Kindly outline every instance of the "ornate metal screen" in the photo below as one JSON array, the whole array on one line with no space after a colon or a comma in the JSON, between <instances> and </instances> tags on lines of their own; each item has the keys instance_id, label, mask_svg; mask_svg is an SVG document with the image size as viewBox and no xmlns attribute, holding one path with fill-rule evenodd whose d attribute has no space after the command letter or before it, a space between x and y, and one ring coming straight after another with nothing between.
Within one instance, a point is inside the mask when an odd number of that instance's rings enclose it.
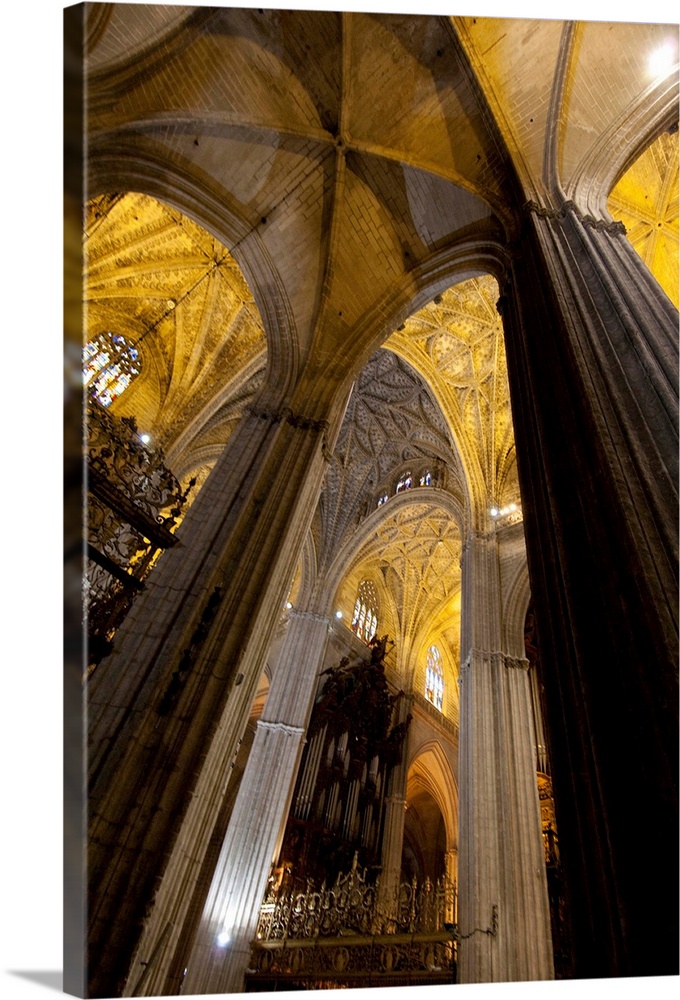
<instances>
[{"instance_id":1,"label":"ornate metal screen","mask_svg":"<svg viewBox=\"0 0 680 1000\"><path fill-rule=\"evenodd\" d=\"M140 439L134 418L117 418L92 401L87 410L87 553L84 582L91 668L107 652L110 638L125 616L159 553L177 542L173 532L191 486L183 494L177 480L165 465L162 450L147 448Z\"/></svg>"},{"instance_id":2,"label":"ornate metal screen","mask_svg":"<svg viewBox=\"0 0 680 1000\"><path fill-rule=\"evenodd\" d=\"M391 985L454 981L456 950L456 889L454 884L443 879L434 884L428 880L419 886L416 881L401 883L395 900L381 901L379 880L373 883L367 880L367 872L357 867L356 861L350 873L338 875L332 887L315 887L310 879L305 892L270 892L262 906L247 981L249 991L277 989L276 984L284 982L291 988L325 988L354 985Z\"/></svg>"}]
</instances>

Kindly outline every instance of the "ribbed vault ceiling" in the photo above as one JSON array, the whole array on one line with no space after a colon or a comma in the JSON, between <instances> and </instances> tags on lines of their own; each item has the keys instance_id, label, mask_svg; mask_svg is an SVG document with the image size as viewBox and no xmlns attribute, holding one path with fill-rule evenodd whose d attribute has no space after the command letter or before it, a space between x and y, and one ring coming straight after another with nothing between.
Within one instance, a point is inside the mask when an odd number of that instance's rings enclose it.
<instances>
[{"instance_id":1,"label":"ribbed vault ceiling","mask_svg":"<svg viewBox=\"0 0 680 1000\"><path fill-rule=\"evenodd\" d=\"M678 129L671 133L664 133L641 156L624 175L610 194L607 207L614 218L624 223L631 243L674 303L677 309L679 303L678 286L679 278L678 233Z\"/></svg>"},{"instance_id":2,"label":"ribbed vault ceiling","mask_svg":"<svg viewBox=\"0 0 680 1000\"><path fill-rule=\"evenodd\" d=\"M315 522L315 549L321 566L357 532L358 546L346 583L349 592L363 574L381 579L390 592L392 622L406 648L448 636L453 649L458 629L460 533L451 510L413 492L413 502L375 514L376 491L410 458L439 457L449 470L447 485L463 518L519 499L504 350L495 279L482 275L455 285L449 276L425 307L422 276L447 253L471 242L504 243L516 237L518 218L507 207L533 195L550 199L560 187L590 202L592 185L624 151L617 125L636 112L638 95L667 85L648 78L648 55L668 34L667 27L381 14L102 4L87 7L88 143L91 199L86 222L86 315L88 335L111 329L139 346L144 371L113 407L120 414L134 413L182 476L213 464L246 405L262 385L267 361L287 378L331 394L354 372L357 377ZM677 304L677 136L664 134L618 183L609 200L610 214L625 221L633 244ZM360 526L367 513L378 520L367 537ZM471 260L466 275L485 270Z\"/></svg>"},{"instance_id":3,"label":"ribbed vault ceiling","mask_svg":"<svg viewBox=\"0 0 680 1000\"><path fill-rule=\"evenodd\" d=\"M250 291L234 258L205 230L174 209L142 194L96 197L88 206L85 238L86 274L84 293L88 334L90 338L105 329L121 335L140 350L143 374L128 388L123 407L124 412L134 412L140 425L153 432L155 442L172 458L178 456L178 443L189 438L195 449L198 431L223 447L227 434L221 425L229 420L230 406L253 377L264 368L266 352L262 323Z\"/></svg>"}]
</instances>

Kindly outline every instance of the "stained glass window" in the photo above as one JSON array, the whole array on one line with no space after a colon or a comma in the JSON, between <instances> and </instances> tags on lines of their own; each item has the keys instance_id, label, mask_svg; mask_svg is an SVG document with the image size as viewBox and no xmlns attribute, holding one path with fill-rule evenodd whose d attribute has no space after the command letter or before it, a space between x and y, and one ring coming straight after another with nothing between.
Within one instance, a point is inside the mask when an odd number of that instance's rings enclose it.
<instances>
[{"instance_id":1,"label":"stained glass window","mask_svg":"<svg viewBox=\"0 0 680 1000\"><path fill-rule=\"evenodd\" d=\"M397 484L395 493L398 493L404 490L411 488L412 484L412 477L410 473L407 473Z\"/></svg>"},{"instance_id":2,"label":"stained glass window","mask_svg":"<svg viewBox=\"0 0 680 1000\"><path fill-rule=\"evenodd\" d=\"M380 506L387 502L388 498L388 494L385 493L379 497L377 502L377 506Z\"/></svg>"},{"instance_id":3,"label":"stained glass window","mask_svg":"<svg viewBox=\"0 0 680 1000\"><path fill-rule=\"evenodd\" d=\"M427 486L431 485L431 474L428 470L424 475L420 477L420 486Z\"/></svg>"},{"instance_id":4,"label":"stained glass window","mask_svg":"<svg viewBox=\"0 0 680 1000\"><path fill-rule=\"evenodd\" d=\"M374 637L377 631L379 603L375 587L371 581L365 580L360 583L356 600L351 627L357 636L367 643Z\"/></svg>"},{"instance_id":5,"label":"stained glass window","mask_svg":"<svg viewBox=\"0 0 680 1000\"><path fill-rule=\"evenodd\" d=\"M443 671L440 654L435 644L428 648L427 659L425 693L425 697L441 712L443 708L443 693L444 689L443 676Z\"/></svg>"},{"instance_id":6,"label":"stained glass window","mask_svg":"<svg viewBox=\"0 0 680 1000\"><path fill-rule=\"evenodd\" d=\"M140 373L141 367L138 350L127 342L123 336L106 331L99 334L83 347L83 382L89 389L91 395L102 405L107 407L124 392L134 377Z\"/></svg>"}]
</instances>

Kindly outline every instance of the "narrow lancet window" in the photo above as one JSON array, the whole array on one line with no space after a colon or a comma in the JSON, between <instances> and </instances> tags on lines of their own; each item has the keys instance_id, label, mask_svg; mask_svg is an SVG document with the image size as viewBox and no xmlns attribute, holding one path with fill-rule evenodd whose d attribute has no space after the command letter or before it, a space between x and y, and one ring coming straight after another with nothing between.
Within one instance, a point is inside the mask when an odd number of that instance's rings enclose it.
<instances>
[{"instance_id":1,"label":"narrow lancet window","mask_svg":"<svg viewBox=\"0 0 680 1000\"><path fill-rule=\"evenodd\" d=\"M351 627L357 636L367 643L374 637L377 631L379 604L376 590L372 582L367 579L360 583L356 600Z\"/></svg>"},{"instance_id":2,"label":"narrow lancet window","mask_svg":"<svg viewBox=\"0 0 680 1000\"><path fill-rule=\"evenodd\" d=\"M432 703L439 711L443 711L443 695L444 691L443 672L439 650L435 644L428 648L427 659L425 693L426 699Z\"/></svg>"}]
</instances>

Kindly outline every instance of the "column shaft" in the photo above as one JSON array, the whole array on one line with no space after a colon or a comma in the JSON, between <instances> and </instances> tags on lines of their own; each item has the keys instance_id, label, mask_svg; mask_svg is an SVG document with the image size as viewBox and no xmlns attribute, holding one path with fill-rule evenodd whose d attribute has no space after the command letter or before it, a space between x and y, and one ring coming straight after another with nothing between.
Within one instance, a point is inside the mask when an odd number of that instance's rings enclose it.
<instances>
[{"instance_id":1,"label":"column shaft","mask_svg":"<svg viewBox=\"0 0 680 1000\"><path fill-rule=\"evenodd\" d=\"M127 976L133 951L157 899L162 899L172 925L181 918L172 899L185 898L201 866L268 648L320 490L324 466L322 451L324 425L285 414L252 415L244 421L228 454L221 458L197 500L179 546L165 555L150 579L150 585L117 638L113 654L95 671L89 697L92 728L89 861L91 996L119 995Z\"/></svg>"},{"instance_id":2,"label":"column shaft","mask_svg":"<svg viewBox=\"0 0 680 1000\"><path fill-rule=\"evenodd\" d=\"M229 993L241 991L270 870L287 817L301 755L304 735L308 724L328 638L329 618L317 614L292 611L288 628L263 715L258 724L255 738L206 902L196 940L191 953L184 989L191 993ZM228 943L220 945L218 936L225 931L229 934Z\"/></svg>"},{"instance_id":3,"label":"column shaft","mask_svg":"<svg viewBox=\"0 0 680 1000\"><path fill-rule=\"evenodd\" d=\"M401 873L405 817L406 791L408 764L408 732L402 749L400 762L392 771L390 778L390 785L385 801L385 814L382 851L382 869L380 878L378 902L381 912L393 918L396 914ZM412 703L412 696L405 696L400 701L398 723L403 723L409 714Z\"/></svg>"},{"instance_id":4,"label":"column shaft","mask_svg":"<svg viewBox=\"0 0 680 1000\"><path fill-rule=\"evenodd\" d=\"M457 923L458 919L458 848L452 848L445 853L445 874L447 885L447 893L450 892L451 896L447 897L446 920L449 923Z\"/></svg>"},{"instance_id":5,"label":"column shaft","mask_svg":"<svg viewBox=\"0 0 680 1000\"><path fill-rule=\"evenodd\" d=\"M526 661L516 661L502 652L498 554L495 536L472 535L465 545L462 564L461 703L460 715L459 934L458 981L463 983L541 980L553 977L548 898L534 761L531 704Z\"/></svg>"},{"instance_id":6,"label":"column shaft","mask_svg":"<svg viewBox=\"0 0 680 1000\"><path fill-rule=\"evenodd\" d=\"M507 353L530 576L536 616L545 715L576 977L678 974L677 873L678 806L677 799L677 610L678 448L677 419L678 314L636 256L618 225L608 227L582 219L569 203L558 214L532 209L504 302Z\"/></svg>"}]
</instances>

